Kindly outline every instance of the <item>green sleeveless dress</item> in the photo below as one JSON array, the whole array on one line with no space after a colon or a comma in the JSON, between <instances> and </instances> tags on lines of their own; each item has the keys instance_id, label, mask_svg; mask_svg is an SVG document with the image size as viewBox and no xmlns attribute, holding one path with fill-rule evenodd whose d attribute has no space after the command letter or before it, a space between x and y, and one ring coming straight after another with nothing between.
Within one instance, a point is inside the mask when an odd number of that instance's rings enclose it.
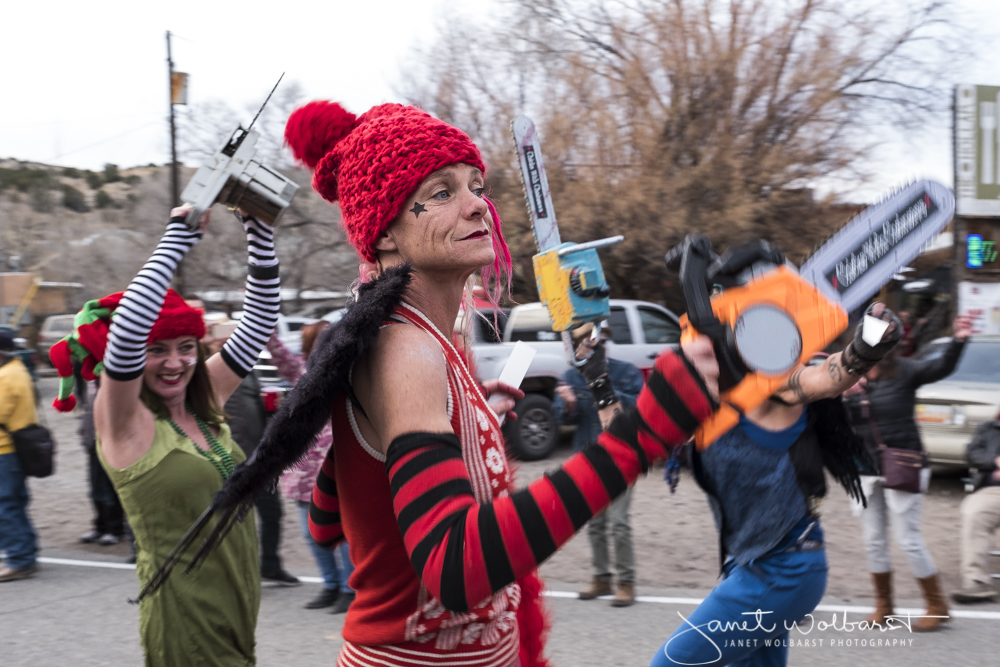
<instances>
[{"instance_id":1,"label":"green sleeveless dress","mask_svg":"<svg viewBox=\"0 0 1000 667\"><path fill-rule=\"evenodd\" d=\"M139 608L139 629L147 667L244 666L255 664L255 631L261 592L255 517L252 511L195 571L184 574L194 550L190 550L158 592L142 601ZM113 469L104 459L99 439L96 451L119 496L136 539L138 580L144 585L224 484L218 469L198 451L192 440L177 434L167 421L156 419L153 445L141 459L124 469ZM217 439L238 464L246 458L231 436L229 426L223 424Z\"/></svg>"}]
</instances>

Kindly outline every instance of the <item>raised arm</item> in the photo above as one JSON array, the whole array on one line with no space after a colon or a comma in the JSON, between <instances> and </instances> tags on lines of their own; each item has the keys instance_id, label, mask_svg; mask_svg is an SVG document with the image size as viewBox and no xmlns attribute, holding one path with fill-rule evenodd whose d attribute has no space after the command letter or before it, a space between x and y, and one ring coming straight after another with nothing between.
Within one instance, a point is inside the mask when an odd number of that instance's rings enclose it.
<instances>
[{"instance_id":1,"label":"raised arm","mask_svg":"<svg viewBox=\"0 0 1000 667\"><path fill-rule=\"evenodd\" d=\"M914 385L918 386L942 380L953 372L957 366L972 328L972 318L968 316L957 316L953 325L953 338L943 354L926 360L908 360L907 364L911 370Z\"/></svg>"},{"instance_id":2,"label":"raised arm","mask_svg":"<svg viewBox=\"0 0 1000 667\"><path fill-rule=\"evenodd\" d=\"M439 351L420 333L399 331L391 335L411 338L402 352L398 339L391 348L400 355L391 359L383 352L372 352L370 376L382 401L368 401L372 423L385 447L386 465L397 521L413 566L430 592L452 611L465 611L534 569L648 469L653 461L667 457L667 447L683 442L715 406L699 374L683 356L668 351L658 359L653 373L638 398L638 408L622 412L598 442L571 457L559 468L521 490L480 505L476 500L462 456L461 445L447 418L445 365Z\"/></svg>"},{"instance_id":3,"label":"raised arm","mask_svg":"<svg viewBox=\"0 0 1000 667\"><path fill-rule=\"evenodd\" d=\"M165 233L152 255L130 284L121 299L111 323L104 358L103 380L95 402L95 425L105 445L147 449L152 439L153 417L141 402L142 375L146 364L147 339L158 317L177 266L189 250L201 239L204 228L210 220L210 212L206 212L196 230L189 229L183 220L188 208L182 207L173 210Z\"/></svg>"},{"instance_id":4,"label":"raised arm","mask_svg":"<svg viewBox=\"0 0 1000 667\"><path fill-rule=\"evenodd\" d=\"M876 364L898 343L902 336L902 326L895 314L879 302L868 308L867 314L891 323L878 344L871 346L863 340L863 321L857 325L854 338L845 350L831 355L821 365L800 367L793 372L784 386L775 393L776 397L788 404L803 404L826 398L834 398L856 384L859 378Z\"/></svg>"},{"instance_id":5,"label":"raised arm","mask_svg":"<svg viewBox=\"0 0 1000 667\"><path fill-rule=\"evenodd\" d=\"M207 360L206 364L219 405L223 405L251 371L277 323L280 305L279 263L275 253L273 230L270 226L251 217L244 217L237 213L237 218L241 220L247 235L248 251L248 274L245 286L243 316L237 328L225 343L221 351Z\"/></svg>"}]
</instances>

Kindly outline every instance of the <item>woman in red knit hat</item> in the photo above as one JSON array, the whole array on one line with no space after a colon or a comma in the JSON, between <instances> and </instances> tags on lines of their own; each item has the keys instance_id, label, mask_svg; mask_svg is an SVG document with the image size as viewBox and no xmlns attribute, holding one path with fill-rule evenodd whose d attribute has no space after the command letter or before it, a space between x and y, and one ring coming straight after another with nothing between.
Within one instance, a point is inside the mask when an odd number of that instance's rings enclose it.
<instances>
[{"instance_id":1,"label":"woman in red knit hat","mask_svg":"<svg viewBox=\"0 0 1000 667\"><path fill-rule=\"evenodd\" d=\"M603 348L596 347L586 373L608 431L555 471L519 490L513 487L497 415L510 411L521 391L491 381L480 387L449 341L470 276L478 270L495 300L508 283L511 262L496 210L484 193L485 166L476 147L465 133L413 107L385 103L357 118L332 102L313 102L291 114L285 136L295 155L314 171L313 186L329 202L338 202L348 238L362 257L362 278L355 301L317 343L314 362L277 411L251 460L237 467L206 515L218 520L194 558L205 558L237 524L256 498L301 458L331 417L334 439L313 490L309 521L314 540L332 547L346 536L355 570L348 583L357 593L344 622L338 665L533 667L548 664L544 656L545 619L536 567L677 444L683 442L714 409L718 370L707 338L685 348L685 354L661 354L634 410L620 411L603 364ZM202 538L189 537L179 547L181 551Z\"/></svg>"},{"instance_id":2,"label":"woman in red knit hat","mask_svg":"<svg viewBox=\"0 0 1000 667\"><path fill-rule=\"evenodd\" d=\"M313 170L313 187L330 202L338 202L347 236L364 261L356 300L317 345L316 361L280 408L252 459L239 467L212 504L219 525L198 556L210 551L257 495L303 454L332 415L334 441L317 480L310 510L310 530L318 542L332 546L346 536L355 568L349 584L358 592L345 620L339 666L391 665L544 666L544 616L536 567L674 445L683 441L713 409L714 362L709 345L699 341L687 354L696 359L697 369L683 354L662 355L634 411L620 412L605 376L595 373L592 388L605 416L619 414L599 442L571 458L558 470L518 491L513 487L497 415L510 411L521 392L493 381L480 387L449 341L470 275L479 270L495 301L509 280L511 262L496 210L485 194L485 166L477 148L465 133L413 107L385 103L357 118L335 103L313 102L291 114L285 136L296 157Z\"/></svg>"},{"instance_id":3,"label":"woman in red knit hat","mask_svg":"<svg viewBox=\"0 0 1000 667\"><path fill-rule=\"evenodd\" d=\"M279 280L271 227L251 218L241 219L248 235L249 266L243 318L220 352L205 360L198 341L206 335L202 312L189 306L169 285L179 261L201 237L208 212L200 229L190 230L183 220L190 207L173 209L167 231L149 260L124 292L90 303L77 319L77 334L54 349L53 357L65 362L71 352L83 361L86 374L102 373L94 408L98 455L118 494L135 535L138 579L146 586L190 524L196 520L244 456L232 438L221 408L251 369L277 321ZM142 597L139 609L140 632L146 665L171 667L204 663L242 667L255 664L255 629L260 597L260 575L253 519L236 528L232 537L198 572L166 582L156 595ZM72 409L72 405L57 400L57 409Z\"/></svg>"}]
</instances>

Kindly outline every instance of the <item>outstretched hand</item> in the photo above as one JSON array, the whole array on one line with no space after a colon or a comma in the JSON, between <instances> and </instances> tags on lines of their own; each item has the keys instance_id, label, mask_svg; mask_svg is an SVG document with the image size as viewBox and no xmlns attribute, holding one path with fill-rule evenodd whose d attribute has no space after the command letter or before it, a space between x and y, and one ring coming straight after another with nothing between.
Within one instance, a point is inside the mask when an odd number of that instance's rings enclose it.
<instances>
[{"instance_id":1,"label":"outstretched hand","mask_svg":"<svg viewBox=\"0 0 1000 667\"><path fill-rule=\"evenodd\" d=\"M524 392L518 388L502 383L497 379L487 381L482 384L482 388L487 398L487 402L496 415L506 415L508 419L514 420L518 417L513 411L517 401L524 397Z\"/></svg>"},{"instance_id":2,"label":"outstretched hand","mask_svg":"<svg viewBox=\"0 0 1000 667\"><path fill-rule=\"evenodd\" d=\"M894 312L887 308L885 304L881 302L877 302L869 308L866 314L890 323L880 340L881 343L898 341L902 335L902 324L898 317Z\"/></svg>"},{"instance_id":3,"label":"outstretched hand","mask_svg":"<svg viewBox=\"0 0 1000 667\"><path fill-rule=\"evenodd\" d=\"M170 213L170 218L179 217L186 218L188 214L194 207L193 205L186 203L178 207L173 208ZM204 231L210 223L211 215L211 209L207 209L202 215L199 221L198 228L200 231Z\"/></svg>"},{"instance_id":4,"label":"outstretched hand","mask_svg":"<svg viewBox=\"0 0 1000 667\"><path fill-rule=\"evenodd\" d=\"M955 318L953 325L953 334L955 339L962 341L966 339L972 334L973 326L973 318L968 315L960 315Z\"/></svg>"}]
</instances>

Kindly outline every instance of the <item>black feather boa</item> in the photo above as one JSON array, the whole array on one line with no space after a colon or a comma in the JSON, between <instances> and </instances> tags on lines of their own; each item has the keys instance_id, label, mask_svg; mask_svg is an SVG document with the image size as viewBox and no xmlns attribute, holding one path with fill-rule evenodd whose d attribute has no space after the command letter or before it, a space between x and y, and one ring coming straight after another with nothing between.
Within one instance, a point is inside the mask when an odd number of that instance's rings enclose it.
<instances>
[{"instance_id":1,"label":"black feather boa","mask_svg":"<svg viewBox=\"0 0 1000 667\"><path fill-rule=\"evenodd\" d=\"M261 493L275 487L282 473L303 458L329 420L331 404L338 394L347 390L351 365L377 341L380 328L401 302L412 277L409 264L386 269L381 277L360 287L356 301L348 307L342 319L322 334L311 356L308 370L291 391L270 421L257 448L248 460L237 466L210 506L144 588L137 601L153 593L163 582L204 527L214 518L217 522L188 566L188 571L198 566L233 527L236 521L242 521Z\"/></svg>"}]
</instances>

